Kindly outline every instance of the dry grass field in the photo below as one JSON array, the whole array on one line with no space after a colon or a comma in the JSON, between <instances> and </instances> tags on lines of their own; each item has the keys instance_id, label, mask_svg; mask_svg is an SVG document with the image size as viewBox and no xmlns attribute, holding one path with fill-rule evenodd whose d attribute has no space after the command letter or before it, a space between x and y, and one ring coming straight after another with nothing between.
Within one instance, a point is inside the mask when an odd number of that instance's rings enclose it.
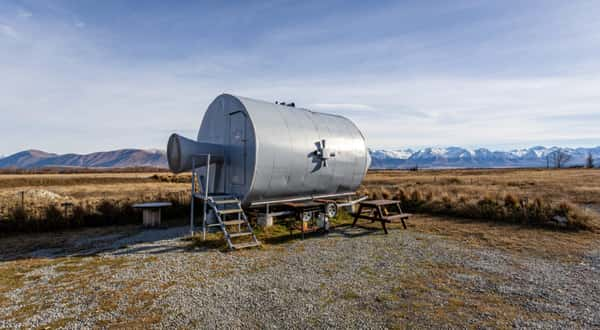
<instances>
[{"instance_id":1,"label":"dry grass field","mask_svg":"<svg viewBox=\"0 0 600 330\"><path fill-rule=\"evenodd\" d=\"M597 230L600 226L600 171L595 169L548 170L544 169L491 169L487 170L446 170L442 171L428 170L416 172L400 171L372 171L366 178L362 192L377 198L381 197L400 199L406 207L414 211L435 214L451 215L475 219L484 219L525 224L549 226L556 225L574 229Z\"/></svg>"},{"instance_id":2,"label":"dry grass field","mask_svg":"<svg viewBox=\"0 0 600 330\"><path fill-rule=\"evenodd\" d=\"M376 198L391 198L400 199L407 210L413 212L447 215L475 219L483 219L539 225L560 225L575 229L595 230L599 226L600 196L600 170L578 169L556 170L534 169L493 169L489 170L424 170L416 172L395 170L385 171L370 171L358 192ZM62 203L71 202L76 213L97 215L108 210L117 214L120 209L129 214L128 206L136 202L154 200L172 200L183 206L189 203L189 174L176 175L161 172L123 173L18 174L0 174L0 221L21 222L27 220L34 221L43 231L53 226L43 227L38 224L56 220L51 218L64 217ZM68 227L69 219L60 219L61 228ZM67 210L67 218L73 215L71 210ZM103 220L95 218L94 225ZM111 205L119 206L113 209Z\"/></svg>"},{"instance_id":3,"label":"dry grass field","mask_svg":"<svg viewBox=\"0 0 600 330\"><path fill-rule=\"evenodd\" d=\"M6 231L42 231L80 226L88 224L92 225L111 224L116 223L115 218L119 217L119 223L133 222L131 205L138 202L160 200L168 200L181 207L171 211L178 213L182 212L185 204L189 205L189 184L190 176L175 176L163 173L147 172L137 172L117 173L104 173L35 174L0 174L0 228L6 228ZM66 211L62 203L72 204Z\"/></svg>"},{"instance_id":4,"label":"dry grass field","mask_svg":"<svg viewBox=\"0 0 600 330\"><path fill-rule=\"evenodd\" d=\"M388 170L384 171L370 171L364 183L367 188L374 189L381 187L391 189L398 187L413 189L421 189L423 193L431 192L436 195L444 194L461 195L471 198L485 196L503 196L507 194L526 197L530 199L538 198L554 201L567 201L581 205L600 207L600 169L564 169L560 170L546 169L487 169L475 170L465 169L463 170L422 170L417 172Z\"/></svg>"},{"instance_id":5,"label":"dry grass field","mask_svg":"<svg viewBox=\"0 0 600 330\"><path fill-rule=\"evenodd\" d=\"M408 222L407 231L395 223L386 236L377 224L363 224L358 228L350 228L351 217L343 213L334 221L330 235L309 235L304 241L280 225L256 232L263 245L258 249L225 253L219 234L210 234L207 242L187 236L187 228L175 217L166 229L145 230L134 224L34 233L14 233L0 237L0 329L7 328L308 328L595 328L600 327L600 234L594 227L600 202L600 170L449 170L441 171L370 171L360 191L378 197L398 197L415 214ZM33 213L66 200L78 204L126 203L188 195L190 176L164 173L87 173L83 174L0 175L1 203L5 208L18 207L21 190L25 192L26 211ZM560 211L559 204L568 204L565 216L570 221L585 218L589 227L580 228L523 222L536 211ZM488 210L490 218L475 217ZM117 217L133 216L116 213Z\"/></svg>"},{"instance_id":6,"label":"dry grass field","mask_svg":"<svg viewBox=\"0 0 600 330\"><path fill-rule=\"evenodd\" d=\"M25 202L28 207L34 208L48 203L70 201L75 203L87 201L91 202L104 199L116 200L131 199L146 199L174 192L188 192L190 177L185 175L176 177L163 173L131 172L133 173L84 173L62 174L0 174L0 202L7 206L17 206L21 200L20 192L25 192Z\"/></svg>"}]
</instances>

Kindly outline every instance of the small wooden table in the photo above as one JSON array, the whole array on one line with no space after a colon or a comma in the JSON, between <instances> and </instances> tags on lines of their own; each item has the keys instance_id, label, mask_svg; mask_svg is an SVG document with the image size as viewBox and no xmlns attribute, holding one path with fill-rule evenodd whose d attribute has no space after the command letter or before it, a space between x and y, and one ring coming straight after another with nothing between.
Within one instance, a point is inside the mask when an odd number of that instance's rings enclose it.
<instances>
[{"instance_id":1,"label":"small wooden table","mask_svg":"<svg viewBox=\"0 0 600 330\"><path fill-rule=\"evenodd\" d=\"M142 209L143 213L143 225L146 227L159 227L161 223L161 209L165 207L169 207L173 204L169 202L153 202L149 203L145 203L135 204L131 207L138 208Z\"/></svg>"},{"instance_id":2,"label":"small wooden table","mask_svg":"<svg viewBox=\"0 0 600 330\"><path fill-rule=\"evenodd\" d=\"M401 222L405 230L407 228L404 220L410 217L410 214L404 213L401 209L399 201L393 200L367 200L359 203L359 207L357 213L354 214L354 220L352 226L353 228L355 226L358 219L362 219L371 220L371 222L377 221L381 223L385 234L388 234L386 223L394 223ZM394 207L397 210L389 210Z\"/></svg>"}]
</instances>

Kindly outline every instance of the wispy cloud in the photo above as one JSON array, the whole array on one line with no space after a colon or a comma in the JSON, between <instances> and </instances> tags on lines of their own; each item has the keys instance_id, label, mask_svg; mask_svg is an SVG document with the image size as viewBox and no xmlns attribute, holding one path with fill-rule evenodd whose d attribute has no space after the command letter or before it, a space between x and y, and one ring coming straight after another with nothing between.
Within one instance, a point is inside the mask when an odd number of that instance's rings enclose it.
<instances>
[{"instance_id":1,"label":"wispy cloud","mask_svg":"<svg viewBox=\"0 0 600 330\"><path fill-rule=\"evenodd\" d=\"M29 18L33 16L33 14L29 11L23 9L19 9L18 12L18 16L24 18Z\"/></svg>"},{"instance_id":2,"label":"wispy cloud","mask_svg":"<svg viewBox=\"0 0 600 330\"><path fill-rule=\"evenodd\" d=\"M0 34L5 37L16 40L19 39L19 35L15 29L12 26L4 24L0 24Z\"/></svg>"},{"instance_id":3,"label":"wispy cloud","mask_svg":"<svg viewBox=\"0 0 600 330\"><path fill-rule=\"evenodd\" d=\"M339 110L346 111L371 112L375 110L372 106L367 105L363 104L341 103L318 103L309 105L310 109L329 111L341 111Z\"/></svg>"},{"instance_id":4,"label":"wispy cloud","mask_svg":"<svg viewBox=\"0 0 600 330\"><path fill-rule=\"evenodd\" d=\"M435 145L504 146L538 144L600 143L600 117L595 116L600 102L600 66L596 60L600 55L600 39L595 32L600 26L590 7L558 2L545 6L529 1L516 13L506 4L458 2L430 6L422 2L368 6L356 4L332 11L331 4L318 2L293 5L294 16L276 2L249 10L242 5L225 4L217 8L168 8L122 4L117 8L80 4L69 7L58 2L30 7L31 16L21 15L19 10L0 8L0 126L0 154L33 147L56 152L89 152L129 146L163 148L170 131L194 136L206 107L222 91L272 101L285 99L314 110L341 114L352 119L364 132L371 147L395 147Z\"/></svg>"}]
</instances>

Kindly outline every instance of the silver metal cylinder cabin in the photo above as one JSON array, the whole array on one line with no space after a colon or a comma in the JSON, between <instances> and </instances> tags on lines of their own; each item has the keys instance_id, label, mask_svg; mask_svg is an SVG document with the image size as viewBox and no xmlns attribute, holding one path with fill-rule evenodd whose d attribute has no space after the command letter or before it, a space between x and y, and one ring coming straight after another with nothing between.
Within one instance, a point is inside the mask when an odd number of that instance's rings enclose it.
<instances>
[{"instance_id":1,"label":"silver metal cylinder cabin","mask_svg":"<svg viewBox=\"0 0 600 330\"><path fill-rule=\"evenodd\" d=\"M370 163L370 158L364 137L354 123L344 117L226 94L221 94L210 104L204 116L196 141L174 135L170 138L167 150L170 169L175 172L191 170L192 156L211 154L209 192L232 194L238 196L244 205L274 202L291 199L341 195L354 192L363 180ZM200 165L196 156L196 165Z\"/></svg>"}]
</instances>

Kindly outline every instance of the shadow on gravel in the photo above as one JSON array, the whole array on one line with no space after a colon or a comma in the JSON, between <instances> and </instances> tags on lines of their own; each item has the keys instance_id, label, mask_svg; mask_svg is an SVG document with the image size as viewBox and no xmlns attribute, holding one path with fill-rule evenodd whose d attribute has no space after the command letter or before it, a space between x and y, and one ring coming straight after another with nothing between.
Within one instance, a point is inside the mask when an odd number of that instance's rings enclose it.
<instances>
[{"instance_id":1,"label":"shadow on gravel","mask_svg":"<svg viewBox=\"0 0 600 330\"><path fill-rule=\"evenodd\" d=\"M51 259L67 257L77 257L92 256L100 254L124 255L141 254L158 254L179 251L188 251L192 248L220 249L224 251L228 250L223 238L219 235L203 241L196 237L190 240L189 235L189 227L178 224L172 227L153 229L148 229L135 225L79 229L60 232L27 234L11 237L0 238L0 262L28 259ZM354 228L345 223L333 225L328 233L321 231L303 234L305 239L327 236L352 238L370 235L384 235L383 230L379 227L357 224ZM265 244L276 245L304 239L302 233L296 230L290 233L288 229L281 228L265 232L259 231L257 235L259 240Z\"/></svg>"},{"instance_id":2,"label":"shadow on gravel","mask_svg":"<svg viewBox=\"0 0 600 330\"><path fill-rule=\"evenodd\" d=\"M364 226L360 224L358 224L353 227L350 225L341 225L336 227L333 234L340 234L345 237L350 238L360 237L369 235L380 234L384 234L383 229L379 228L369 227Z\"/></svg>"},{"instance_id":3,"label":"shadow on gravel","mask_svg":"<svg viewBox=\"0 0 600 330\"><path fill-rule=\"evenodd\" d=\"M174 243L177 239L189 236L189 230L187 226L153 229L147 229L140 226L116 226L110 228L73 230L61 232L21 235L17 237L4 238L0 239L0 262L28 259L50 259L66 257L76 257L91 256L103 253L118 255L141 253L156 254L170 252L177 250L184 250L186 246Z\"/></svg>"},{"instance_id":4,"label":"shadow on gravel","mask_svg":"<svg viewBox=\"0 0 600 330\"><path fill-rule=\"evenodd\" d=\"M341 236L351 238L372 235L384 234L382 228L371 228L359 225L353 227L349 224L333 225L328 232L320 231L304 233L304 239L307 239L326 236L331 237ZM289 233L275 236L267 237L258 235L259 240L264 243L272 245L282 244L298 240L302 240L303 238L302 232L295 231L289 235Z\"/></svg>"},{"instance_id":5,"label":"shadow on gravel","mask_svg":"<svg viewBox=\"0 0 600 330\"><path fill-rule=\"evenodd\" d=\"M317 238L336 237L342 237L351 238L372 235L385 235L381 227L369 227L361 225L357 225L353 227L348 223L332 225L328 233L322 230L307 232L303 234L296 226L291 232L289 227L280 224L267 228L260 228L255 231L258 240L265 245L281 245L292 242ZM206 240L201 239L201 235L197 235L190 239L185 239L190 242L190 247L195 248L201 248L205 250L218 250L222 252L229 252L228 247L220 232L207 233ZM396 228L387 228L392 232Z\"/></svg>"},{"instance_id":6,"label":"shadow on gravel","mask_svg":"<svg viewBox=\"0 0 600 330\"><path fill-rule=\"evenodd\" d=\"M179 247L166 244L162 245L149 245L131 248L126 248L118 250L111 254L116 256L121 255L131 255L140 253L147 254L159 254L177 251L184 251L188 248L184 246L179 246Z\"/></svg>"}]
</instances>

